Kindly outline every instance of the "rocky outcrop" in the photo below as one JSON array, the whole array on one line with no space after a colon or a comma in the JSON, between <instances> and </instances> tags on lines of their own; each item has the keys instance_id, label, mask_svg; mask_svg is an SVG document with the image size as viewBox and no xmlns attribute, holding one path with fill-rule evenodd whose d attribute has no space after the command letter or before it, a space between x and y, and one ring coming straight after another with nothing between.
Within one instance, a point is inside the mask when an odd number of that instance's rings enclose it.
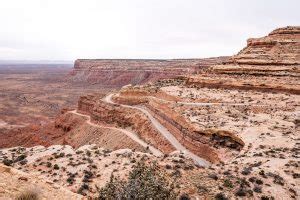
<instances>
[{"instance_id":1,"label":"rocky outcrop","mask_svg":"<svg viewBox=\"0 0 300 200\"><path fill-rule=\"evenodd\" d=\"M215 57L217 58L195 59L185 59L163 60L154 60L132 59L79 59L75 61L73 72L71 74L71 80L75 82L87 82L92 84L99 83L106 86L115 87L120 87L129 84L133 84L133 85L156 81L156 80L175 77L180 75L193 74L203 68L223 62L228 59L226 57Z\"/></svg>"},{"instance_id":2,"label":"rocky outcrop","mask_svg":"<svg viewBox=\"0 0 300 200\"><path fill-rule=\"evenodd\" d=\"M28 197L19 198L23 195L30 194L38 199L57 199L66 200L70 199L79 200L86 199L82 195L74 193L69 190L64 188L60 185L48 180L48 181L43 178L28 174L13 168L0 164L0 199L5 199L9 200L18 199L32 199ZM34 199L36 198L31 198Z\"/></svg>"},{"instance_id":3,"label":"rocky outcrop","mask_svg":"<svg viewBox=\"0 0 300 200\"><path fill-rule=\"evenodd\" d=\"M83 113L88 114L92 113L93 108L96 102L99 98L97 95L93 94L94 95L89 95L81 96L78 101L78 110L82 111L80 112Z\"/></svg>"},{"instance_id":4,"label":"rocky outcrop","mask_svg":"<svg viewBox=\"0 0 300 200\"><path fill-rule=\"evenodd\" d=\"M196 75L189 76L186 82L188 85L192 85L200 87L215 88L246 90L255 90L265 92L276 92L283 93L300 94L300 84L299 80L300 76L300 26L295 27L287 27L274 30L268 36L256 39L249 39L246 47L237 54L221 65L211 66L207 72Z\"/></svg>"},{"instance_id":5,"label":"rocky outcrop","mask_svg":"<svg viewBox=\"0 0 300 200\"><path fill-rule=\"evenodd\" d=\"M300 65L300 26L298 27L291 27L279 28L271 32L268 36L260 38L252 38L248 39L247 43L247 47L240 51L237 55L230 58L228 63L244 64L249 65L287 65L291 66L296 65Z\"/></svg>"}]
</instances>

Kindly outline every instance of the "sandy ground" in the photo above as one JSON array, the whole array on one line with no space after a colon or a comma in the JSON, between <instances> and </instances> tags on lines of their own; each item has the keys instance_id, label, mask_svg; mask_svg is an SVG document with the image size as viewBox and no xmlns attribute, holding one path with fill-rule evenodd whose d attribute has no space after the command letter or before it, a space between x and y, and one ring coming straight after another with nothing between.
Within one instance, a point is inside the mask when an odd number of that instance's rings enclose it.
<instances>
[{"instance_id":1,"label":"sandy ground","mask_svg":"<svg viewBox=\"0 0 300 200\"><path fill-rule=\"evenodd\" d=\"M82 195L76 194L65 188L59 185L36 176L5 166L0 164L0 199L7 200L12 200L17 199L20 195L29 194L35 194L38 199L54 199L67 200L71 199L78 200L85 199Z\"/></svg>"},{"instance_id":2,"label":"sandy ground","mask_svg":"<svg viewBox=\"0 0 300 200\"><path fill-rule=\"evenodd\" d=\"M151 162L159 162L161 166L169 165L172 170L172 166L180 164L182 169L191 167L194 168L193 162L189 160L178 162L184 158L182 154L174 152L173 154L163 158L159 158L147 153L135 152L129 149L123 149L112 151L106 149L100 148L95 145L86 145L75 150L71 147L67 145L54 145L47 148L41 146L37 146L30 148L17 147L8 149L2 149L0 152L0 161L7 159L15 159L22 155L23 157L20 161L13 164L14 167L25 172L69 189L74 192L78 192L82 194L88 194L91 196L98 196L98 188L102 187L109 180L112 173L116 176L123 178L127 177L128 173L132 168L133 165L141 159ZM85 189L80 192L79 191L83 185L88 185L89 189Z\"/></svg>"}]
</instances>

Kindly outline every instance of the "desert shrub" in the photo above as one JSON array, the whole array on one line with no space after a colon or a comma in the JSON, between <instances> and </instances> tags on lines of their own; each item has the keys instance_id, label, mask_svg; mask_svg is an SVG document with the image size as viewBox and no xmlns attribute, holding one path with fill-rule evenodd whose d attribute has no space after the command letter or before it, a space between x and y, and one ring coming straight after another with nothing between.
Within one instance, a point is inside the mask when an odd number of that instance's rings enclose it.
<instances>
[{"instance_id":1,"label":"desert shrub","mask_svg":"<svg viewBox=\"0 0 300 200\"><path fill-rule=\"evenodd\" d=\"M90 189L88 188L90 188L88 184L84 183L80 186L80 187L77 192L78 193L85 196L87 194L83 191L88 190Z\"/></svg>"},{"instance_id":2,"label":"desert shrub","mask_svg":"<svg viewBox=\"0 0 300 200\"><path fill-rule=\"evenodd\" d=\"M59 158L61 158L65 156L65 153L62 152L58 154L56 153L53 154L56 159Z\"/></svg>"},{"instance_id":3,"label":"desert shrub","mask_svg":"<svg viewBox=\"0 0 300 200\"><path fill-rule=\"evenodd\" d=\"M236 192L235 195L238 196L246 196L247 195L247 191L243 188L239 188Z\"/></svg>"},{"instance_id":4,"label":"desert shrub","mask_svg":"<svg viewBox=\"0 0 300 200\"><path fill-rule=\"evenodd\" d=\"M82 181L85 182L89 182L92 177L93 177L93 173L90 171L85 170L84 172L84 176Z\"/></svg>"},{"instance_id":5,"label":"desert shrub","mask_svg":"<svg viewBox=\"0 0 300 200\"><path fill-rule=\"evenodd\" d=\"M74 182L74 178L70 176L70 177L67 178L67 182L72 185Z\"/></svg>"},{"instance_id":6,"label":"desert shrub","mask_svg":"<svg viewBox=\"0 0 300 200\"><path fill-rule=\"evenodd\" d=\"M182 194L181 196L180 194L179 200L190 200L191 199L188 194Z\"/></svg>"},{"instance_id":7,"label":"desert shrub","mask_svg":"<svg viewBox=\"0 0 300 200\"><path fill-rule=\"evenodd\" d=\"M262 193L262 188L258 186L255 186L253 190L254 192L258 193Z\"/></svg>"},{"instance_id":8,"label":"desert shrub","mask_svg":"<svg viewBox=\"0 0 300 200\"><path fill-rule=\"evenodd\" d=\"M24 192L17 197L16 200L38 200L39 198L38 199L38 194L35 192L31 191L28 191Z\"/></svg>"},{"instance_id":9,"label":"desert shrub","mask_svg":"<svg viewBox=\"0 0 300 200\"><path fill-rule=\"evenodd\" d=\"M215 195L215 200L228 200L228 199L225 194L221 193L219 193Z\"/></svg>"},{"instance_id":10,"label":"desert shrub","mask_svg":"<svg viewBox=\"0 0 300 200\"><path fill-rule=\"evenodd\" d=\"M227 179L225 179L223 184L224 186L229 188L233 188L233 184L231 180Z\"/></svg>"},{"instance_id":11,"label":"desert shrub","mask_svg":"<svg viewBox=\"0 0 300 200\"><path fill-rule=\"evenodd\" d=\"M75 154L82 154L84 152L80 150L79 150L75 152L77 153Z\"/></svg>"},{"instance_id":12,"label":"desert shrub","mask_svg":"<svg viewBox=\"0 0 300 200\"><path fill-rule=\"evenodd\" d=\"M46 164L49 169L52 165L52 163L51 162L47 162L47 164Z\"/></svg>"},{"instance_id":13,"label":"desert shrub","mask_svg":"<svg viewBox=\"0 0 300 200\"><path fill-rule=\"evenodd\" d=\"M23 160L27 157L25 156L27 155L23 154L19 156L15 159L14 163L15 162L18 162Z\"/></svg>"},{"instance_id":14,"label":"desert shrub","mask_svg":"<svg viewBox=\"0 0 300 200\"><path fill-rule=\"evenodd\" d=\"M88 150L87 149L86 154L89 158L91 156L91 152Z\"/></svg>"},{"instance_id":15,"label":"desert shrub","mask_svg":"<svg viewBox=\"0 0 300 200\"><path fill-rule=\"evenodd\" d=\"M11 166L13 163L13 161L8 159L4 159L3 162L3 164L7 166Z\"/></svg>"},{"instance_id":16,"label":"desert shrub","mask_svg":"<svg viewBox=\"0 0 300 200\"><path fill-rule=\"evenodd\" d=\"M21 160L19 163L22 165L28 164L26 163L28 162L27 159L23 159L25 160Z\"/></svg>"},{"instance_id":17,"label":"desert shrub","mask_svg":"<svg viewBox=\"0 0 300 200\"><path fill-rule=\"evenodd\" d=\"M110 180L104 187L100 189L99 194L99 199L102 200L123 199L122 198L122 197L124 190L125 182L122 181L117 178L112 174L110 178Z\"/></svg>"},{"instance_id":18,"label":"desert shrub","mask_svg":"<svg viewBox=\"0 0 300 200\"><path fill-rule=\"evenodd\" d=\"M100 189L99 194L99 200L122 199L133 199L131 200L138 199L176 199L177 194L174 190L174 185L169 183L166 179L161 170L155 164L147 165L143 162L139 162L135 165L130 173L127 181L121 180L112 175L109 182L102 188Z\"/></svg>"},{"instance_id":19,"label":"desert shrub","mask_svg":"<svg viewBox=\"0 0 300 200\"><path fill-rule=\"evenodd\" d=\"M270 197L268 196L263 195L261 198L261 200L274 200L275 198L271 196Z\"/></svg>"},{"instance_id":20,"label":"desert shrub","mask_svg":"<svg viewBox=\"0 0 300 200\"><path fill-rule=\"evenodd\" d=\"M169 170L172 169L172 166L168 164L164 167Z\"/></svg>"},{"instance_id":21,"label":"desert shrub","mask_svg":"<svg viewBox=\"0 0 300 200\"><path fill-rule=\"evenodd\" d=\"M53 168L56 170L60 169L58 168L60 167L56 164L55 163Z\"/></svg>"}]
</instances>

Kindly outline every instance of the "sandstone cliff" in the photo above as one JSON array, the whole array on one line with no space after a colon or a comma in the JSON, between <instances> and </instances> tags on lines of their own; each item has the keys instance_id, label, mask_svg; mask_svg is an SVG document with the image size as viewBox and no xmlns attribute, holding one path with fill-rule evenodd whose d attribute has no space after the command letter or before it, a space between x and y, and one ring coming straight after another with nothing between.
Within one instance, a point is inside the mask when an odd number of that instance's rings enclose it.
<instances>
[{"instance_id":1,"label":"sandstone cliff","mask_svg":"<svg viewBox=\"0 0 300 200\"><path fill-rule=\"evenodd\" d=\"M279 28L273 31L267 36L260 38L250 38L247 42L247 46L236 55L229 59L229 63L233 63L251 65L300 65L300 27L286 27L284 28Z\"/></svg>"},{"instance_id":2,"label":"sandstone cliff","mask_svg":"<svg viewBox=\"0 0 300 200\"><path fill-rule=\"evenodd\" d=\"M248 39L247 46L236 55L231 57L228 61L221 65L216 65L209 68L209 73L204 73L194 76L190 76L187 81L187 85L196 85L201 87L214 88L220 88L246 90L255 90L267 92L280 92L296 94L300 94L300 84L299 80L300 76L300 26L290 27L279 28L273 31L267 36L256 39Z\"/></svg>"},{"instance_id":3,"label":"sandstone cliff","mask_svg":"<svg viewBox=\"0 0 300 200\"><path fill-rule=\"evenodd\" d=\"M191 74L195 73L201 69L212 65L219 64L227 60L227 57L215 57L217 58L195 59L185 59L163 60L122 59L79 59L75 61L73 73L72 71L71 76L71 80L75 82L86 82L94 84L100 83L106 86L119 87L129 84L141 84L154 81L165 78L170 78L175 77L180 75Z\"/></svg>"}]
</instances>

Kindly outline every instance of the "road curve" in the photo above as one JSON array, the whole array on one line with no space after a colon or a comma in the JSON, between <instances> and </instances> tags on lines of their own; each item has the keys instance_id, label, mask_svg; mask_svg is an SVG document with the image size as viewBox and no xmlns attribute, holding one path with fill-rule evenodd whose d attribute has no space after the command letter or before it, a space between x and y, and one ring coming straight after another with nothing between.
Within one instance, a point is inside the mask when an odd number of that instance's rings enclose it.
<instances>
[{"instance_id":1,"label":"road curve","mask_svg":"<svg viewBox=\"0 0 300 200\"><path fill-rule=\"evenodd\" d=\"M122 104L117 104L112 101L112 99L111 99L114 94L109 94L102 99L107 103L118 105L128 108L136 109L140 111L146 115L149 119L155 128L170 142L175 149L181 151L185 156L194 160L198 165L203 166L209 166L210 164L209 162L202 158L196 155L185 148L168 130L168 129L163 126L159 121L154 118L150 112L143 108L135 106L131 106Z\"/></svg>"},{"instance_id":2,"label":"road curve","mask_svg":"<svg viewBox=\"0 0 300 200\"><path fill-rule=\"evenodd\" d=\"M150 145L149 145L138 137L135 133L132 132L127 130L114 127L104 126L99 125L92 122L91 123L91 119L89 115L82 114L77 112L77 110L69 111L69 113L70 113L81 116L87 118L87 120L86 122L90 125L94 127L103 128L108 129L115 130L119 131L123 133L136 142L142 146L146 148L148 147L151 152L156 156L162 156L163 154L161 151Z\"/></svg>"}]
</instances>

